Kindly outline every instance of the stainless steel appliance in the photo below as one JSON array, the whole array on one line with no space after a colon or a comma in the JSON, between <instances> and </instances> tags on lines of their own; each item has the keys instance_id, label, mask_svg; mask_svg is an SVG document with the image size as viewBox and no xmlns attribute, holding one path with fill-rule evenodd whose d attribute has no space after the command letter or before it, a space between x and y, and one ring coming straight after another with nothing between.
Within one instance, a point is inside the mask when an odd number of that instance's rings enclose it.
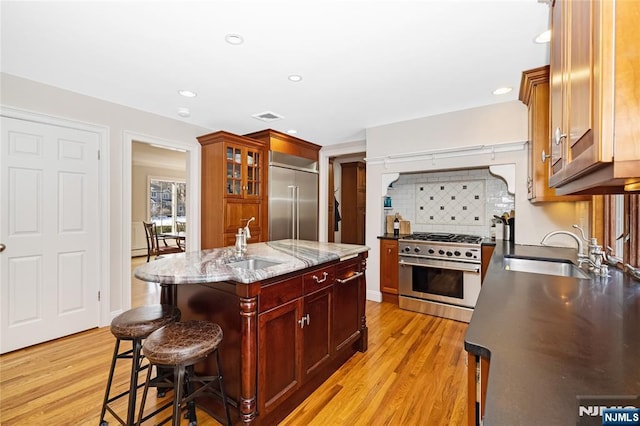
<instances>
[{"instance_id":1,"label":"stainless steel appliance","mask_svg":"<svg viewBox=\"0 0 640 426\"><path fill-rule=\"evenodd\" d=\"M318 162L309 159L271 151L269 155L269 240L292 239L310 240L318 241Z\"/></svg>"},{"instance_id":2,"label":"stainless steel appliance","mask_svg":"<svg viewBox=\"0 0 640 426\"><path fill-rule=\"evenodd\" d=\"M470 321L481 287L481 245L482 237L472 235L439 233L414 233L399 240L399 306L405 309L466 322Z\"/></svg>"}]
</instances>

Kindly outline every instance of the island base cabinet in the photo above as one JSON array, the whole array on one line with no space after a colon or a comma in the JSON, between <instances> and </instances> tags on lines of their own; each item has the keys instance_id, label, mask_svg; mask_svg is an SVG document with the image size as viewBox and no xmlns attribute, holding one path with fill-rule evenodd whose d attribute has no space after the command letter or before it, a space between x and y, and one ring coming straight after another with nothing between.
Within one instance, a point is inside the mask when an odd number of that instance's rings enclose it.
<instances>
[{"instance_id":1,"label":"island base cabinet","mask_svg":"<svg viewBox=\"0 0 640 426\"><path fill-rule=\"evenodd\" d=\"M329 361L331 354L331 333L330 333L332 301L332 288L329 287L304 297L303 322L302 330L303 350L302 354L303 374L305 378L313 374Z\"/></svg>"},{"instance_id":2,"label":"island base cabinet","mask_svg":"<svg viewBox=\"0 0 640 426\"><path fill-rule=\"evenodd\" d=\"M343 347L357 340L360 336L364 312L360 306L360 297L364 298L364 288L362 285L363 281L364 267L359 259L347 261L337 267L336 276L336 282L334 286L333 334L333 342L334 350L338 351Z\"/></svg>"},{"instance_id":3,"label":"island base cabinet","mask_svg":"<svg viewBox=\"0 0 640 426\"><path fill-rule=\"evenodd\" d=\"M258 384L258 410L260 414L266 414L297 390L302 382L330 360L330 321L332 288L328 287L275 308L258 316L258 369L259 373Z\"/></svg>"},{"instance_id":4,"label":"island base cabinet","mask_svg":"<svg viewBox=\"0 0 640 426\"><path fill-rule=\"evenodd\" d=\"M175 302L182 312L182 320L195 319L209 320L220 324L224 334L220 349L226 391L232 402L232 419L235 424L274 425L281 421L357 351L367 351L367 335L365 309L365 283L366 253L362 253L357 257L343 262L335 261L277 278L249 284L230 282L172 286L171 300ZM220 403L208 397L197 402L200 407L209 412L220 412ZM216 374L215 363L207 360L196 366L200 374Z\"/></svg>"},{"instance_id":5,"label":"island base cabinet","mask_svg":"<svg viewBox=\"0 0 640 426\"><path fill-rule=\"evenodd\" d=\"M301 351L301 329L298 322L303 318L301 300L295 300L259 315L258 320L258 387L260 391L258 395L258 410L260 414L266 414L282 400L287 398L298 389L301 381L300 357Z\"/></svg>"}]
</instances>

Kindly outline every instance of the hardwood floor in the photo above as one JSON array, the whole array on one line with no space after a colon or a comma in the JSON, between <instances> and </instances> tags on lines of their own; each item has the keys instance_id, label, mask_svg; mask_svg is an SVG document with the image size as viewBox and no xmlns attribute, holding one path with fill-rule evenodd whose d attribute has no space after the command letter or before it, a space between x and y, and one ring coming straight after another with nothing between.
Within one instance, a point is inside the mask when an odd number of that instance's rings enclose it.
<instances>
[{"instance_id":1,"label":"hardwood floor","mask_svg":"<svg viewBox=\"0 0 640 426\"><path fill-rule=\"evenodd\" d=\"M369 345L367 353L358 353L336 372L283 421L285 425L466 425L466 354L462 346L467 324L401 310L397 306L387 303L367 302L367 318L369 330ZM0 356L0 425L98 425L99 417L114 340L107 326L13 352ZM132 306L155 302L159 296L158 286L132 279ZM115 386L124 390L130 378L124 366L115 377ZM198 425L205 426L220 424L199 410ZM151 392L148 407L156 403L155 392ZM118 423L109 414L106 419L113 425ZM124 401L118 412L127 411Z\"/></svg>"}]
</instances>

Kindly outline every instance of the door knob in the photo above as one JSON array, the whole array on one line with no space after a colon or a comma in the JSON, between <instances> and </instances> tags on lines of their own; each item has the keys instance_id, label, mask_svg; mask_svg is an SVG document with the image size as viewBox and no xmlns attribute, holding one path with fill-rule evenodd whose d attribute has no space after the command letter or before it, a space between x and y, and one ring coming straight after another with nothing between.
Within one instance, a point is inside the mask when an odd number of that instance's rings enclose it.
<instances>
[{"instance_id":1,"label":"door knob","mask_svg":"<svg viewBox=\"0 0 640 426\"><path fill-rule=\"evenodd\" d=\"M0 253L4 251L6 248L5 244L0 243Z\"/></svg>"}]
</instances>

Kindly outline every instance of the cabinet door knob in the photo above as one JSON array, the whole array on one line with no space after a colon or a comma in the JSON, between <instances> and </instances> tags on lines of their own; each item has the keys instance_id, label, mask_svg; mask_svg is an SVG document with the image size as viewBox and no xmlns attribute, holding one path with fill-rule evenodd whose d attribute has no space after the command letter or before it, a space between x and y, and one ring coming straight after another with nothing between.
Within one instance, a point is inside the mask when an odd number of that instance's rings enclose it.
<instances>
[{"instance_id":1,"label":"cabinet door knob","mask_svg":"<svg viewBox=\"0 0 640 426\"><path fill-rule=\"evenodd\" d=\"M5 244L0 243L0 252L3 252L6 248Z\"/></svg>"},{"instance_id":2,"label":"cabinet door knob","mask_svg":"<svg viewBox=\"0 0 640 426\"><path fill-rule=\"evenodd\" d=\"M546 159L551 157L551 155L550 154L546 154L544 150L543 149L541 156L541 160L543 164L545 163Z\"/></svg>"},{"instance_id":3,"label":"cabinet door knob","mask_svg":"<svg viewBox=\"0 0 640 426\"><path fill-rule=\"evenodd\" d=\"M566 133L562 133L559 127L555 129L554 136L554 140L556 145L560 145L563 139L567 137Z\"/></svg>"}]
</instances>

